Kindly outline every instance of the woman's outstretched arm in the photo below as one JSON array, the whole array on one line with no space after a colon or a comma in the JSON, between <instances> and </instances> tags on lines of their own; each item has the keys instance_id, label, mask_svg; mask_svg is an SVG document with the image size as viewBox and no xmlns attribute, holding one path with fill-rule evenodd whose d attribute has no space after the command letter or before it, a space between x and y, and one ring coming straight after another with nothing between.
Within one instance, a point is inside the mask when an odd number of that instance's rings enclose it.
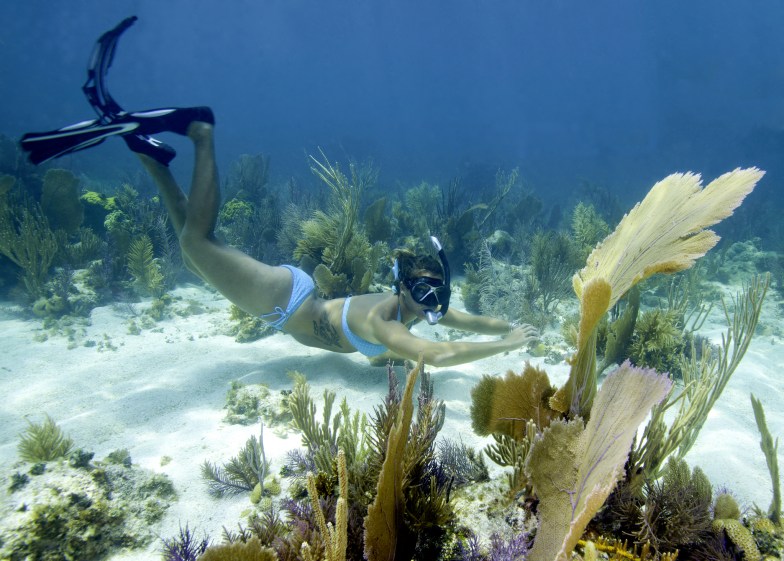
<instances>
[{"instance_id":1,"label":"woman's outstretched arm","mask_svg":"<svg viewBox=\"0 0 784 561\"><path fill-rule=\"evenodd\" d=\"M480 342L446 341L432 341L418 337L410 333L404 325L398 322L385 322L385 328L377 333L375 337L393 353L405 359L416 360L422 355L426 364L437 367L452 366L470 362L523 347L537 338L537 331L532 326L523 326L509 330L509 324L505 321L505 337L497 340Z\"/></svg>"},{"instance_id":2,"label":"woman's outstretched arm","mask_svg":"<svg viewBox=\"0 0 784 561\"><path fill-rule=\"evenodd\" d=\"M487 316L469 314L456 309L450 308L445 316L440 322L440 324L453 328L480 334L493 335L505 335L511 331L515 326L508 321Z\"/></svg>"}]
</instances>

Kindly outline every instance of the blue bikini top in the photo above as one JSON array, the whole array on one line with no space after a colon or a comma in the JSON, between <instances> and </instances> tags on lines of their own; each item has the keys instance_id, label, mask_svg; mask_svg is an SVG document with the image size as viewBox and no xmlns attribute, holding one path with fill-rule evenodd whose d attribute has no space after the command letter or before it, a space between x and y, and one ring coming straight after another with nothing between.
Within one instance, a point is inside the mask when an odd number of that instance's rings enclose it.
<instances>
[{"instance_id":1,"label":"blue bikini top","mask_svg":"<svg viewBox=\"0 0 784 561\"><path fill-rule=\"evenodd\" d=\"M344 334L350 343L362 354L369 357L379 356L388 350L384 345L372 343L358 336L351 331L348 324L347 318L351 297L347 297L344 303L342 315L342 327ZM400 321L401 319L400 309L398 309L398 315L397 320Z\"/></svg>"}]
</instances>

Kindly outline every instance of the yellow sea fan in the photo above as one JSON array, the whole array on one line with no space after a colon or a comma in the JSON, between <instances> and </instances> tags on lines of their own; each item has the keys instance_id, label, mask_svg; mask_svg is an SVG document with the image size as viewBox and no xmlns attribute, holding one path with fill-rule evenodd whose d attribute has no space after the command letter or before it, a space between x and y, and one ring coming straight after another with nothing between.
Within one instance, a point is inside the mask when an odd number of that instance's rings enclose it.
<instances>
[{"instance_id":1,"label":"yellow sea fan","mask_svg":"<svg viewBox=\"0 0 784 561\"><path fill-rule=\"evenodd\" d=\"M706 228L731 215L765 173L757 168L735 170L718 177L703 189L700 175L689 172L673 174L654 185L648 195L623 218L616 228L589 256L585 267L574 276L573 285L578 297L582 297L583 287L591 278L602 277L607 280L612 288L611 307L636 283L658 272L672 273L688 269L720 240L718 235Z\"/></svg>"}]
</instances>

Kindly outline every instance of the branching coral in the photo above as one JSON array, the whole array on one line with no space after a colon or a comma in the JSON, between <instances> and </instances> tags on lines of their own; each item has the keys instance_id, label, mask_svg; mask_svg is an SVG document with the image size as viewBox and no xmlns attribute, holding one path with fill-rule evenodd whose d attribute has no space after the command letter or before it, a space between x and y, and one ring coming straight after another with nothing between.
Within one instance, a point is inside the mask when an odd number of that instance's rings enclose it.
<instances>
[{"instance_id":1,"label":"branching coral","mask_svg":"<svg viewBox=\"0 0 784 561\"><path fill-rule=\"evenodd\" d=\"M22 280L32 300L45 294L44 286L50 269L58 250L58 240L36 202L30 205L12 205L8 200L0 199L0 253L8 258L22 270Z\"/></svg>"},{"instance_id":2,"label":"branching coral","mask_svg":"<svg viewBox=\"0 0 784 561\"><path fill-rule=\"evenodd\" d=\"M768 517L775 524L780 524L781 520L781 496L777 453L778 445L778 438L774 440L768 429L763 408L761 401L755 398L752 393L751 400L757 426L761 436L760 446L765 456L772 482L772 501L768 511Z\"/></svg>"},{"instance_id":3,"label":"branching coral","mask_svg":"<svg viewBox=\"0 0 784 561\"><path fill-rule=\"evenodd\" d=\"M347 541L348 509L347 503L349 495L348 490L348 475L344 450L339 450L337 456L337 467L339 482L339 496L337 500L335 519L335 524L327 523L324 513L319 502L319 498L316 486L315 475L309 472L307 480L308 492L325 547L325 553L326 561L345 561L346 557Z\"/></svg>"},{"instance_id":4,"label":"branching coral","mask_svg":"<svg viewBox=\"0 0 784 561\"><path fill-rule=\"evenodd\" d=\"M534 307L540 316L539 324L544 326L547 322L547 317L552 315L558 303L569 295L569 282L574 270L580 266L580 258L570 238L562 233L554 232L537 232L532 239L530 253L530 266L528 274L527 290L528 294L526 298Z\"/></svg>"},{"instance_id":5,"label":"branching coral","mask_svg":"<svg viewBox=\"0 0 784 561\"><path fill-rule=\"evenodd\" d=\"M448 483L436 461L435 441L444 419L444 403L433 398L433 386L428 375L422 371L417 417L413 423L413 388L419 372L423 367L422 361L409 376L403 396L399 392L393 370L389 369L390 391L383 406L377 408L373 419L371 441L374 452L369 459L367 477L378 481L375 502L369 509L365 524L365 555L370 559L408 559L412 558L433 559L438 557L451 531L454 513L448 501Z\"/></svg>"},{"instance_id":6,"label":"branching coral","mask_svg":"<svg viewBox=\"0 0 784 561\"><path fill-rule=\"evenodd\" d=\"M294 251L294 257L299 260L306 258L323 265L332 276L327 278L323 272L321 277L330 282L319 284L319 278L315 277L320 292L327 297L344 296L358 288L369 286L377 256L373 253L369 242L358 221L359 204L362 193L376 182L378 170L370 165L350 164L350 177L346 176L337 165L330 162L321 151L323 161L311 156L311 170L330 188L331 194L328 212L317 210L310 219L301 224L302 235ZM362 267L357 266L356 259L361 259Z\"/></svg>"},{"instance_id":7,"label":"branching coral","mask_svg":"<svg viewBox=\"0 0 784 561\"><path fill-rule=\"evenodd\" d=\"M235 494L253 491L257 485L263 485L265 476L269 469L269 464L265 456L262 439L252 435L248 440L237 457L232 458L228 463L222 466L206 461L201 465L202 477L208 481L210 494L217 497L227 494Z\"/></svg>"},{"instance_id":8,"label":"branching coral","mask_svg":"<svg viewBox=\"0 0 784 561\"><path fill-rule=\"evenodd\" d=\"M72 235L82 224L84 217L84 209L80 200L79 189L79 180L71 171L63 169L51 169L46 172L43 181L43 188L41 196L41 208L53 230L61 229Z\"/></svg>"},{"instance_id":9,"label":"branching coral","mask_svg":"<svg viewBox=\"0 0 784 561\"><path fill-rule=\"evenodd\" d=\"M599 559L598 552L602 552L607 554L610 561L675 561L678 557L678 552L665 553L659 554L651 551L650 544L644 544L640 547L635 546L630 549L628 543L616 540L600 537L595 540L588 541L580 540L579 545L583 546L584 552L583 561L596 561Z\"/></svg>"},{"instance_id":10,"label":"branching coral","mask_svg":"<svg viewBox=\"0 0 784 561\"><path fill-rule=\"evenodd\" d=\"M18 446L19 455L22 460L30 462L45 462L58 459L67 456L73 446L72 438L67 437L51 417L47 415L42 424L29 423L27 428L21 436Z\"/></svg>"},{"instance_id":11,"label":"branching coral","mask_svg":"<svg viewBox=\"0 0 784 561\"><path fill-rule=\"evenodd\" d=\"M384 560L395 561L406 558L396 556L399 545L402 554L405 537L398 534L403 530L404 506L404 481L405 469L402 461L413 415L413 393L416 381L424 363L420 360L419 366L409 374L405 390L388 437L385 458L380 471L376 498L369 508L365 524L365 554L370 561L379 561Z\"/></svg>"},{"instance_id":12,"label":"branching coral","mask_svg":"<svg viewBox=\"0 0 784 561\"><path fill-rule=\"evenodd\" d=\"M159 264L154 257L152 243L148 235L144 234L130 242L127 259L128 270L132 277L135 289L143 294L148 294L154 297L159 298L165 293L164 277Z\"/></svg>"},{"instance_id":13,"label":"branching coral","mask_svg":"<svg viewBox=\"0 0 784 561\"><path fill-rule=\"evenodd\" d=\"M532 484L530 478L526 475L525 464L532 445L538 433L536 423L529 420L526 425L526 430L523 437L515 438L505 434L491 434L496 442L487 446L484 450L485 454L495 463L503 467L512 467L512 472L506 474L511 494L516 494L521 491L527 497L533 497Z\"/></svg>"},{"instance_id":14,"label":"branching coral","mask_svg":"<svg viewBox=\"0 0 784 561\"><path fill-rule=\"evenodd\" d=\"M682 361L684 388L678 395L673 395L652 409L652 416L630 457L632 479L638 487L645 481L655 480L661 475L660 470L663 463L671 454L676 453L678 458L683 458L693 445L713 406L720 396L750 345L757 324L769 283L769 277L754 279L749 286L733 299L732 307L723 302L725 315L728 326L717 351L704 341L699 360L696 350L692 350L690 359ZM670 409L678 407L669 427L665 419Z\"/></svg>"}]
</instances>

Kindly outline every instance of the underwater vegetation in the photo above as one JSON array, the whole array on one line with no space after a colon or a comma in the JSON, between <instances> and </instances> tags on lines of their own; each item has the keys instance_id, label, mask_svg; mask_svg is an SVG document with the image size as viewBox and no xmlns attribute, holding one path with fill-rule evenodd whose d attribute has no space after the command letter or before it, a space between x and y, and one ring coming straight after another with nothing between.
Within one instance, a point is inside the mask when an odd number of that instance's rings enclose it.
<instances>
[{"instance_id":1,"label":"underwater vegetation","mask_svg":"<svg viewBox=\"0 0 784 561\"><path fill-rule=\"evenodd\" d=\"M64 434L62 430L51 417L47 415L45 421L40 424L29 422L27 429L20 437L18 448L19 457L23 460L32 463L52 461L67 456L73 447L73 440Z\"/></svg>"},{"instance_id":2,"label":"underwater vegetation","mask_svg":"<svg viewBox=\"0 0 784 561\"><path fill-rule=\"evenodd\" d=\"M288 403L293 419L292 423L301 433L304 450L292 451L282 472L283 477L290 480L288 496L276 507L269 501L258 502L256 509L239 533L225 533L224 543L207 546L204 555L233 555L232 559L255 555L273 559L387 559L387 551L397 551L396 559L439 558L456 535L453 512L449 500L450 490L487 475L481 460L457 463L456 452L463 449L455 445L451 452L438 453L436 438L444 420L445 405L434 398L432 383L421 364L408 375L405 389L401 391L394 370L389 366L389 394L370 419L351 410L344 399L333 415L335 394L325 390L320 416L304 377L296 375ZM247 492L260 478L260 463L263 459L263 445L253 437L238 456L222 468L205 464L205 472L221 492ZM167 559L177 559L174 552L193 549L193 534L181 532L181 536L166 541ZM414 388L421 375L421 382L414 414ZM279 511L286 515L288 523L280 523Z\"/></svg>"},{"instance_id":3,"label":"underwater vegetation","mask_svg":"<svg viewBox=\"0 0 784 561\"><path fill-rule=\"evenodd\" d=\"M705 313L696 297L677 295L651 307L653 289L640 284L653 274L685 271L719 240L708 228L733 212L762 176L758 170L736 170L703 187L696 175L680 174L666 178L610 232L612 219L584 202L575 207L565 231L530 193L519 193L518 171L496 173L492 186L467 199L461 177L444 186L423 183L408 190L399 201L384 195L365 206L363 199L376 185L378 169L351 163L345 173L323 155L311 159L312 174L330 189L318 205L269 188L269 161L263 155L241 157L229 172L217 233L258 259L295 260L313 272L322 295L336 296L373 290L374 283L388 281L380 267L390 242L417 243L431 233L440 235L453 261L468 262L463 293L468 308L543 326L556 319L573 286L581 311L573 326L575 353L566 385L553 387L545 371L530 365L501 377L484 376L472 393L473 430L494 440L481 454L453 441L437 439L446 411L421 365L409 373L403 389L390 367L388 396L367 418L325 391L320 413L304 378L295 378L293 390L279 404L302 436L302 449L290 453L280 476L288 485L287 496L277 500L281 481L269 473L261 437L252 436L228 463L204 463L207 486L214 494L246 493L251 514L236 533L226 531L222 544L196 538L188 528L163 544L166 559L498 559L563 560L575 555L594 560L602 552L617 559L683 559L738 559L776 552L781 517L775 442L765 427L761 406L753 405L774 487L771 506L762 516L746 517L726 493L714 496L703 475L682 461L749 345L769 284L768 277L754 277L734 299L722 303L728 327L721 345L712 346L694 336ZM21 280L14 292L41 315L51 317L85 310L109 299L155 297L162 318L168 291L180 274L176 243L158 200L142 198L132 184L80 194L79 179L52 168L36 179L33 171L0 177L3 213L0 228L5 267ZM62 469L80 470L95 486L94 492L62 494L44 510L32 509L40 544L53 543L40 527L54 528L67 547L103 556L109 545L90 541L96 533L111 537L130 515L113 507L118 483L134 467L126 450L94 463L89 452L74 449L52 421L45 438L30 434L31 449L52 449L53 457L34 450L27 458L38 463L9 477L9 493L28 493L42 475ZM482 540L462 525L453 498L458 489L488 477L483 454L508 470L509 506L524 511L529 524L538 523L536 534L523 530ZM269 421L263 399L232 386L230 417L245 422ZM165 502L148 494L134 498L141 519L154 522ZM238 338L262 336L251 319L237 315ZM128 535L114 539L131 546L147 539ZM40 555L36 549L20 550L19 559ZM113 497L99 480L111 477ZM59 205L69 210L62 217L51 211ZM620 363L600 384L599 375ZM671 391L678 374L684 384Z\"/></svg>"},{"instance_id":4,"label":"underwater vegetation","mask_svg":"<svg viewBox=\"0 0 784 561\"><path fill-rule=\"evenodd\" d=\"M761 436L760 446L765 456L772 483L772 502L766 513L767 517L774 525L781 525L781 495L777 453L778 445L778 437L775 441L769 431L765 417L764 409L761 402L752 393L751 401L756 423Z\"/></svg>"},{"instance_id":5,"label":"underwater vegetation","mask_svg":"<svg viewBox=\"0 0 784 561\"><path fill-rule=\"evenodd\" d=\"M228 334L235 336L235 340L240 343L244 343L253 342L273 334L275 331L268 323L263 321L259 317L251 315L235 305L230 305L230 314L229 318L234 322Z\"/></svg>"},{"instance_id":6,"label":"underwater vegetation","mask_svg":"<svg viewBox=\"0 0 784 561\"><path fill-rule=\"evenodd\" d=\"M656 185L646 199L635 207L591 254L586 265L574 278L574 286L582 305L575 354L568 383L559 389L551 388L545 374L529 366L520 377L510 373L503 381L485 378L472 393L472 418L476 432L495 435L497 443L488 449L488 456L499 464L514 467L509 483L513 491L529 493L539 501L537 537L547 532L546 541L536 538L529 559L565 559L619 479L638 497L646 488L649 496L664 501L664 492L654 484L663 475L662 464L672 455L679 460L693 444L706 417L747 348L757 322L769 279L755 279L725 310L729 328L718 350L704 343L698 358L693 350L690 359L683 360L685 390L678 394L670 393L670 379L625 364L606 378L597 394L597 328L609 309L637 283L656 272L673 272L685 269L718 241L713 233L702 229L731 213L762 175L756 170L735 170L702 189L694 175L675 175ZM652 410L653 414L639 441L627 436L613 468L610 449L599 443L600 455L590 453L593 438L601 442L602 435L620 439L624 428L636 427L645 417L621 419L617 407ZM680 401L680 410L669 428L664 420L664 412ZM684 220L660 225L654 217L670 217L677 207ZM596 417L608 426L602 430L590 429ZM652 536L642 536L639 543L652 545ZM587 489L593 489L591 496L582 498ZM512 382L522 389L506 389ZM580 417L589 419L583 430ZM656 211L657 203L670 209ZM642 406L642 395L651 400ZM583 451L576 443L585 440Z\"/></svg>"},{"instance_id":7,"label":"underwater vegetation","mask_svg":"<svg viewBox=\"0 0 784 561\"><path fill-rule=\"evenodd\" d=\"M74 559L97 561L116 548L140 548L156 539L153 527L164 515L169 506L176 498L176 493L168 477L133 466L126 451L120 455L128 460L119 462L110 456L101 461L93 461L94 454L83 449L74 449L72 441L64 435L49 416L41 425L32 424L20 437L19 451L22 462L15 466L16 471L8 477L7 491L10 499L3 503L0 514L0 558L12 561L32 560L63 561Z\"/></svg>"},{"instance_id":8,"label":"underwater vegetation","mask_svg":"<svg viewBox=\"0 0 784 561\"><path fill-rule=\"evenodd\" d=\"M475 455L447 441L440 452L435 439L443 423L444 405L433 397L432 384L420 365L408 374L404 391L399 388L393 368L388 368L390 392L369 418L352 411L345 400L336 409L334 392L325 391L320 415L303 376L294 376L294 387L286 402L305 449L291 452L281 476L290 480L287 499L259 507L238 533L227 533L221 545L208 547L204 554L262 559L522 559L533 561L600 558L670 561L677 559L748 559L778 551L781 529L773 520L781 509L776 492L767 515L743 520L740 508L726 492L715 494L700 468L690 469L683 459L749 345L769 283L768 277L754 279L728 303L722 302L728 328L719 346L692 343L676 348L684 385L675 393L671 376L625 362L599 382L597 345L604 318L625 295L628 305L614 317L615 327L603 344L616 358L627 352L640 328L638 283L657 272L670 273L687 269L718 240L706 227L731 213L762 175L755 169L732 171L703 188L694 175L674 175L662 181L592 253L572 282L580 302L580 317L575 329L577 348L566 385L554 387L545 371L527 364L521 373L508 372L503 378L484 376L472 392L472 426L479 435L492 435L494 442L483 451L493 461L508 468L509 506L537 519L535 535L519 527L511 536L492 535L485 543L461 523L450 499L459 486L483 479L485 471ZM682 305L688 299L681 294L668 298L666 310L680 310L673 339L696 329L704 309ZM777 480L776 444L764 428L764 416L755 411L772 477ZM421 376L418 408L414 408L414 385ZM680 219L669 223L672 212L681 212ZM651 415L638 437L638 427Z\"/></svg>"},{"instance_id":9,"label":"underwater vegetation","mask_svg":"<svg viewBox=\"0 0 784 561\"><path fill-rule=\"evenodd\" d=\"M529 323L544 329L553 321L559 304L570 297L572 275L585 261L583 242L577 230L570 234L554 230L536 230L525 242L524 259L517 263L496 259L491 241L486 239L475 252L477 264L465 263L466 278L462 286L462 292L467 310L506 319L513 321ZM579 205L574 212L573 223L587 228L584 223L588 220L576 218L578 210L586 208Z\"/></svg>"},{"instance_id":10,"label":"underwater vegetation","mask_svg":"<svg viewBox=\"0 0 784 561\"><path fill-rule=\"evenodd\" d=\"M327 212L316 209L310 218L300 224L301 234L293 255L305 270L311 272L319 292L324 297L331 298L368 292L384 246L379 244L371 244L359 220L360 201L362 194L377 181L378 170L370 164L359 165L353 162L349 164L349 175L344 174L337 164L331 163L322 151L320 160L311 155L311 171L331 189Z\"/></svg>"},{"instance_id":11,"label":"underwater vegetation","mask_svg":"<svg viewBox=\"0 0 784 561\"><path fill-rule=\"evenodd\" d=\"M238 455L222 466L206 461L202 465L202 477L208 482L210 494L216 497L221 497L228 494L250 493L251 500L255 505L267 491L267 495L279 493L280 489L275 480L266 481L270 466L264 451L263 438L263 424L258 440L254 434L250 437Z\"/></svg>"},{"instance_id":12,"label":"underwater vegetation","mask_svg":"<svg viewBox=\"0 0 784 561\"><path fill-rule=\"evenodd\" d=\"M44 285L58 249L58 241L37 203L18 203L10 201L8 194L4 194L0 204L0 252L20 269L20 277L30 298L35 298L44 294Z\"/></svg>"}]
</instances>

